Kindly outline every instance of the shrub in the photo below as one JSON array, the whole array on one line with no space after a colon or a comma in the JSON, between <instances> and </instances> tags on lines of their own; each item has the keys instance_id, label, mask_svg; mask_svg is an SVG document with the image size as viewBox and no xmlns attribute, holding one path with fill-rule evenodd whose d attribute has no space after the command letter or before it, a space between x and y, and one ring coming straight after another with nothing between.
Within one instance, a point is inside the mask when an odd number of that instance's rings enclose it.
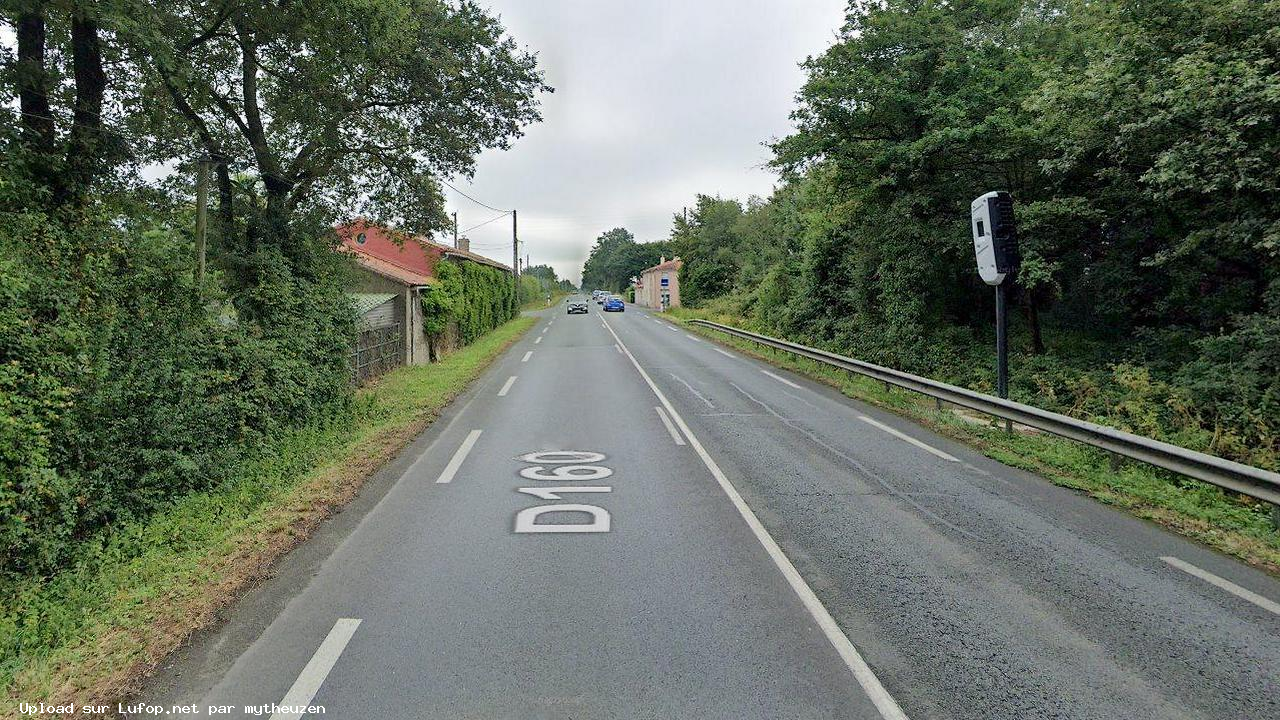
<instances>
[{"instance_id":1,"label":"shrub","mask_svg":"<svg viewBox=\"0 0 1280 720\"><path fill-rule=\"evenodd\" d=\"M216 486L243 451L260 443L274 428L305 422L348 399L346 356L355 321L343 297L337 254L318 254L317 263L334 263L318 280L303 280L285 273L244 289L242 301L263 304L258 322L239 322L229 298L218 291L216 281L196 286L189 239L166 227L135 230L104 216L57 224L36 213L0 217L0 334L0 519L0 574L44 572L55 567L75 541L125 520L144 517L190 492ZM309 241L323 248L327 241L317 233Z\"/></svg>"}]
</instances>

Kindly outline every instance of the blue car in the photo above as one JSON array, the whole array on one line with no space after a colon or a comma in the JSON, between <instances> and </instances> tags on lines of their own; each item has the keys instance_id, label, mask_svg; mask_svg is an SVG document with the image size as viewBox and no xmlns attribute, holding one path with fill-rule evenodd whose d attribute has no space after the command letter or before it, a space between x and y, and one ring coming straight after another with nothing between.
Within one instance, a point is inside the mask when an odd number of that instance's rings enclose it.
<instances>
[{"instance_id":1,"label":"blue car","mask_svg":"<svg viewBox=\"0 0 1280 720\"><path fill-rule=\"evenodd\" d=\"M603 310L606 312L625 312L625 307L624 303L621 299L614 297L616 298L611 298L605 301L603 305Z\"/></svg>"}]
</instances>

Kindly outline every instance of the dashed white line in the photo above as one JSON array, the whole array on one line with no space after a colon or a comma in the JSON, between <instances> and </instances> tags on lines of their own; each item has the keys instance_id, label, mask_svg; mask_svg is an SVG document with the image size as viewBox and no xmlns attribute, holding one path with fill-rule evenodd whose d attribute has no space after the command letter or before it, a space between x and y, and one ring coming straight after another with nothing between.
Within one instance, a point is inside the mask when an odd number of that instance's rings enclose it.
<instances>
[{"instance_id":1,"label":"dashed white line","mask_svg":"<svg viewBox=\"0 0 1280 720\"><path fill-rule=\"evenodd\" d=\"M360 619L343 618L338 620L279 704L283 708L271 716L270 720L300 719L304 714L303 710L309 705L354 633L361 623Z\"/></svg>"},{"instance_id":2,"label":"dashed white line","mask_svg":"<svg viewBox=\"0 0 1280 720\"><path fill-rule=\"evenodd\" d=\"M544 334L549 330L549 326L547 326L542 329L540 334Z\"/></svg>"},{"instance_id":3,"label":"dashed white line","mask_svg":"<svg viewBox=\"0 0 1280 720\"><path fill-rule=\"evenodd\" d=\"M801 389L801 386L789 380L766 370L761 370L762 373L781 383L797 389Z\"/></svg>"},{"instance_id":4,"label":"dashed white line","mask_svg":"<svg viewBox=\"0 0 1280 720\"><path fill-rule=\"evenodd\" d=\"M1203 580L1276 615L1280 615L1280 604L1223 578L1175 557L1169 556L1161 556L1160 560L1180 570Z\"/></svg>"},{"instance_id":5,"label":"dashed white line","mask_svg":"<svg viewBox=\"0 0 1280 720\"><path fill-rule=\"evenodd\" d=\"M670 325L666 325L667 329L668 329L674 332L681 332L674 326Z\"/></svg>"},{"instance_id":6,"label":"dashed white line","mask_svg":"<svg viewBox=\"0 0 1280 720\"><path fill-rule=\"evenodd\" d=\"M957 458L943 451L933 447L917 439L866 416L858 415L859 419L883 431L930 453L938 457L951 462L959 462Z\"/></svg>"},{"instance_id":7,"label":"dashed white line","mask_svg":"<svg viewBox=\"0 0 1280 720\"><path fill-rule=\"evenodd\" d=\"M437 484L446 484L451 482L482 433L481 429L474 429L468 434L436 481Z\"/></svg>"},{"instance_id":8,"label":"dashed white line","mask_svg":"<svg viewBox=\"0 0 1280 720\"><path fill-rule=\"evenodd\" d=\"M539 337L535 339L534 344L539 344L542 340L543 339L540 335Z\"/></svg>"},{"instance_id":9,"label":"dashed white line","mask_svg":"<svg viewBox=\"0 0 1280 720\"><path fill-rule=\"evenodd\" d=\"M513 375L509 377L502 387L498 393L498 397L505 397L518 377Z\"/></svg>"},{"instance_id":10,"label":"dashed white line","mask_svg":"<svg viewBox=\"0 0 1280 720\"><path fill-rule=\"evenodd\" d=\"M734 358L735 356L728 352L722 349L718 348L712 348L717 352L727 357Z\"/></svg>"},{"instance_id":11,"label":"dashed white line","mask_svg":"<svg viewBox=\"0 0 1280 720\"><path fill-rule=\"evenodd\" d=\"M527 351L522 358L521 362L523 363L528 361L533 353L533 351Z\"/></svg>"},{"instance_id":12,"label":"dashed white line","mask_svg":"<svg viewBox=\"0 0 1280 720\"><path fill-rule=\"evenodd\" d=\"M701 343L702 341L699 339L695 337L690 334L686 333L685 336L692 341Z\"/></svg>"},{"instance_id":13,"label":"dashed white line","mask_svg":"<svg viewBox=\"0 0 1280 720\"><path fill-rule=\"evenodd\" d=\"M877 709L884 720L907 720L907 716L885 688L804 579L687 425L672 405L607 322L606 327L670 416L742 517L841 658Z\"/></svg>"},{"instance_id":14,"label":"dashed white line","mask_svg":"<svg viewBox=\"0 0 1280 720\"><path fill-rule=\"evenodd\" d=\"M654 408L673 440L676 444L682 446L686 445L685 441L681 438L677 430L661 406L655 406Z\"/></svg>"}]
</instances>

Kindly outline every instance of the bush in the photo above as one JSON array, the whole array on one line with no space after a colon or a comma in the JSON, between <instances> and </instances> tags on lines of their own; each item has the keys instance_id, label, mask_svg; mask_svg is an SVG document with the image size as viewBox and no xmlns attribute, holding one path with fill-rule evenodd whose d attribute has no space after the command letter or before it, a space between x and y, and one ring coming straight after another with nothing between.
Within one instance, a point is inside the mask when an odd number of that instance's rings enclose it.
<instances>
[{"instance_id":1,"label":"bush","mask_svg":"<svg viewBox=\"0 0 1280 720\"><path fill-rule=\"evenodd\" d=\"M460 343L465 345L514 317L518 312L516 293L510 273L471 261L440 261L435 268L438 283L430 288L422 297L425 331L434 340L444 335L450 326L456 325Z\"/></svg>"},{"instance_id":2,"label":"bush","mask_svg":"<svg viewBox=\"0 0 1280 720\"><path fill-rule=\"evenodd\" d=\"M104 216L57 224L36 213L0 217L0 344L0 548L0 574L46 572L56 567L73 542L126 520L139 519L189 493L218 485L244 449L258 445L272 429L306 422L348 398L346 357L355 322L344 300L336 253L319 254L317 261L335 263L322 280L303 281L285 273L244 290L242 301L264 303L258 322L242 322L214 282L196 287L190 241L167 227L135 230ZM311 241L322 247L327 241L317 233Z\"/></svg>"}]
</instances>

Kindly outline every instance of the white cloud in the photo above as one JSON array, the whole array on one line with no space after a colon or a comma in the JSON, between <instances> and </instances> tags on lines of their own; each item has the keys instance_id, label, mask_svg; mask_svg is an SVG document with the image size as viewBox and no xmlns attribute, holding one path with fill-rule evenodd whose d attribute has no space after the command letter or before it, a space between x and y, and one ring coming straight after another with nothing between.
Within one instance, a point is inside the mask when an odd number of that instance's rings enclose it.
<instances>
[{"instance_id":1,"label":"white cloud","mask_svg":"<svg viewBox=\"0 0 1280 720\"><path fill-rule=\"evenodd\" d=\"M777 178L761 167L771 156L762 143L789 133L793 97L805 78L797 64L829 47L843 19L845 3L838 0L653 0L645 3L620 0L491 0L487 3L519 43L537 52L555 94L544 97L544 122L531 128L509 151L484 153L472 184L454 183L469 194L496 207L519 208L521 237L534 264L550 263L560 275L577 280L588 249L602 231L623 225L643 241L667 236L672 215L700 192L744 199L751 194L768 195ZM499 260L510 261L510 223L499 221L469 233L474 243ZM451 210L457 210L463 228L493 215L450 192Z\"/></svg>"}]
</instances>

